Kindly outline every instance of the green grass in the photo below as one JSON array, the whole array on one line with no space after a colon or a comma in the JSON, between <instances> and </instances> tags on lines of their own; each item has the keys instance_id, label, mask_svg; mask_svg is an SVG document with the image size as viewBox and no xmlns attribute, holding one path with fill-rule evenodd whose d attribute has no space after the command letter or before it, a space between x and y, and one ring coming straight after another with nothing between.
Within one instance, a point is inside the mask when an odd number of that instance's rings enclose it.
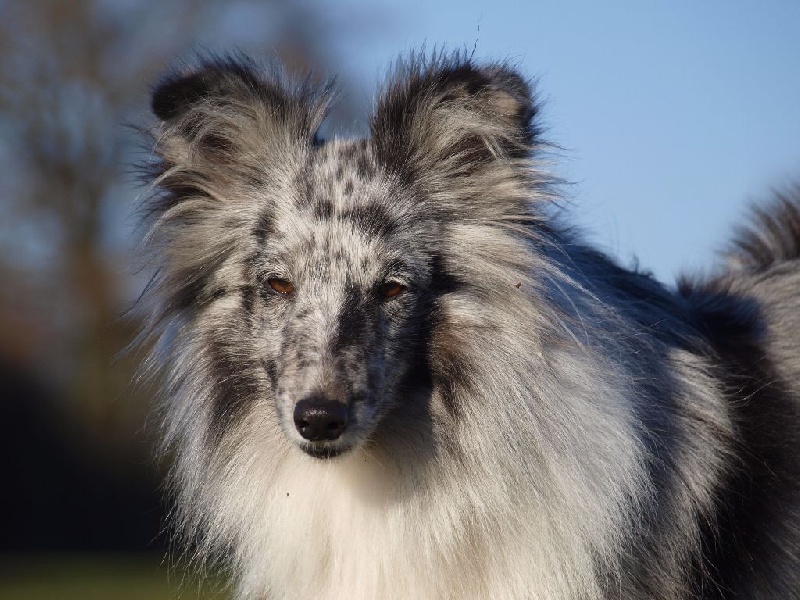
<instances>
[{"instance_id":1,"label":"green grass","mask_svg":"<svg viewBox=\"0 0 800 600\"><path fill-rule=\"evenodd\" d=\"M145 557L70 556L62 557L0 559L0 600L229 600L230 595L218 591L221 587L219 581L207 581L200 586L193 582L182 581L182 571L171 570L157 558Z\"/></svg>"}]
</instances>

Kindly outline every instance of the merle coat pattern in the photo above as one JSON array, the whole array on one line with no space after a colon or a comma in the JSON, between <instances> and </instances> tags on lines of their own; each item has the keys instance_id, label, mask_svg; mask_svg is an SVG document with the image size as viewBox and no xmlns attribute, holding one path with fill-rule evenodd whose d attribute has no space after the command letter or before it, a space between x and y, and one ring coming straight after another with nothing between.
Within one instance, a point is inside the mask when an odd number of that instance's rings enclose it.
<instances>
[{"instance_id":1,"label":"merle coat pattern","mask_svg":"<svg viewBox=\"0 0 800 600\"><path fill-rule=\"evenodd\" d=\"M757 214L713 278L683 281L672 291L646 275L621 268L564 226L555 202L557 191L543 163L537 104L528 83L506 63L478 64L459 54L398 62L376 106L368 140L320 140L317 133L332 97L329 86L289 80L278 67L264 68L243 57L209 58L166 76L153 91L153 156L148 174L154 192L144 205L149 231L144 244L158 270L141 301L150 318L141 338L154 341L148 368L164 370L164 448L173 452L174 521L182 544L230 569L238 598L599 599L643 600L799 598L800 592L798 450L800 381L800 194L787 194Z\"/></svg>"}]
</instances>

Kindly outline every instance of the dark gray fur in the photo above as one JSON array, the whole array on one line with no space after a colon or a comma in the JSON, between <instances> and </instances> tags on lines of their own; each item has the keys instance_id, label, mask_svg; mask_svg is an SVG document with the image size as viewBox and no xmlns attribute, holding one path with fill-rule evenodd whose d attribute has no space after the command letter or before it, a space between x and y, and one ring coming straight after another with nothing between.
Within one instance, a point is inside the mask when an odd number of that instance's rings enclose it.
<instances>
[{"instance_id":1,"label":"dark gray fur","mask_svg":"<svg viewBox=\"0 0 800 600\"><path fill-rule=\"evenodd\" d=\"M176 454L171 484L176 504L176 527L204 558L222 560L232 571L240 598L487 598L664 600L800 598L800 260L800 192L793 190L757 212L716 276L682 281L674 292L644 274L622 268L569 232L554 209L555 188L543 162L536 103L529 84L507 63L480 65L459 54L412 58L397 65L376 107L369 140L323 141L316 136L331 99L329 86L289 80L278 68L265 69L242 57L210 58L166 76L153 92L153 194L144 209L151 230L144 244L158 270L142 301L150 319L142 337L156 342L148 366L166 372L164 400L165 446ZM323 398L348 405L348 430L335 441L307 442L296 432L291 413L299 400ZM292 282L295 291L283 295L270 285L274 279ZM396 297L385 297L395 283L404 287Z\"/></svg>"}]
</instances>

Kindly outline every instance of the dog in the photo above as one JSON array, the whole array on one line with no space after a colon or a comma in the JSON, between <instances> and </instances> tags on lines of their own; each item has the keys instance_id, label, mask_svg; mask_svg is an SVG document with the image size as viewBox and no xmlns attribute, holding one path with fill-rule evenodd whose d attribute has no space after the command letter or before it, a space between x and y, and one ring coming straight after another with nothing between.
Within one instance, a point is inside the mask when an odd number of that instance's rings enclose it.
<instances>
[{"instance_id":1,"label":"dog","mask_svg":"<svg viewBox=\"0 0 800 600\"><path fill-rule=\"evenodd\" d=\"M145 250L156 270L140 304L148 316L140 339L151 348L144 369L163 373L163 446L174 461L169 481L179 542L195 559L228 569L237 598L246 599L789 599L800 595L800 190L790 190L755 212L719 268L706 277L684 278L672 289L588 246L564 221L557 181L547 173L548 147L538 126L540 108L531 85L507 62L479 63L461 53L398 60L376 104L367 139L321 139L318 132L334 96L331 85L289 78L278 65L260 65L243 55L203 57L164 76L152 92L151 158L145 175L152 191L144 200Z\"/></svg>"}]
</instances>

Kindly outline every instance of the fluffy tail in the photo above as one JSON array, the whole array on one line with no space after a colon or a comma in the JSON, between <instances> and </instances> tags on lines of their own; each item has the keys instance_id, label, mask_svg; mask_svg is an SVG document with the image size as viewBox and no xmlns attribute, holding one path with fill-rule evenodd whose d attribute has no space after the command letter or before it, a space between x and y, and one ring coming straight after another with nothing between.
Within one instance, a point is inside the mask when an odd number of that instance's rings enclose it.
<instances>
[{"instance_id":1,"label":"fluffy tail","mask_svg":"<svg viewBox=\"0 0 800 600\"><path fill-rule=\"evenodd\" d=\"M752 222L741 229L734 241L732 247L725 256L731 269L738 270L759 271L766 270L778 263L800 258L800 182L784 192L775 192L772 202L762 207L754 208Z\"/></svg>"}]
</instances>

